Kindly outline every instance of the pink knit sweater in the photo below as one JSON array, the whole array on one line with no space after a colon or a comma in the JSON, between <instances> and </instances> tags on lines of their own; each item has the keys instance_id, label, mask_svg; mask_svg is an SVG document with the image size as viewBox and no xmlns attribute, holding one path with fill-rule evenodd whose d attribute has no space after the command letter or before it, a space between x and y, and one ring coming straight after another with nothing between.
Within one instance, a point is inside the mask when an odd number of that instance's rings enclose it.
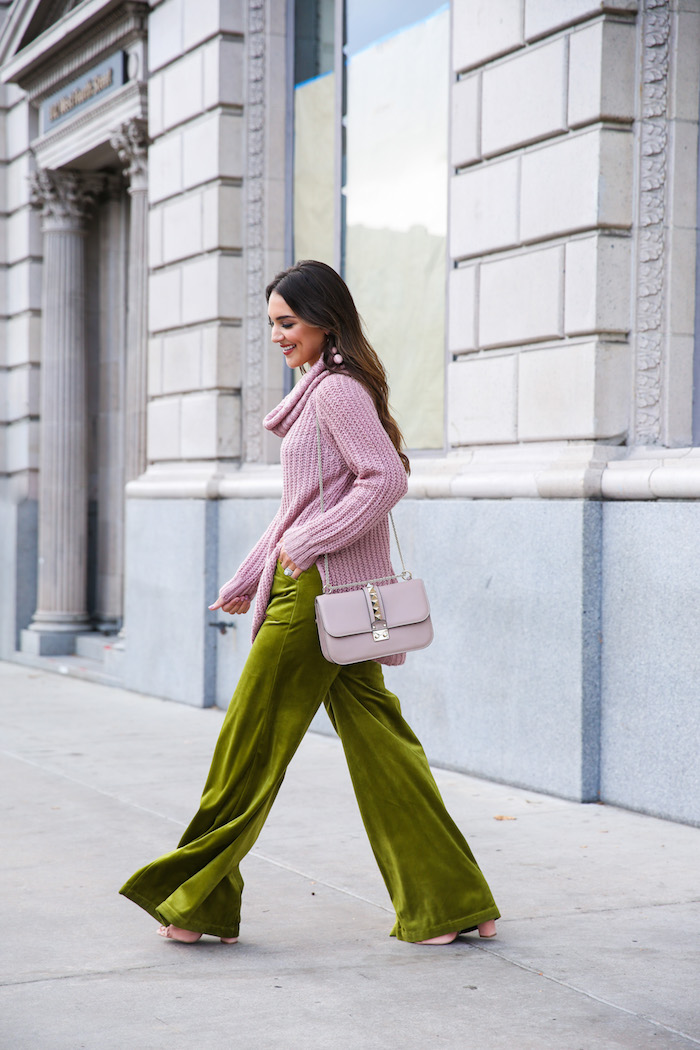
<instances>
[{"instance_id":1,"label":"pink knit sweater","mask_svg":"<svg viewBox=\"0 0 700 1050\"><path fill-rule=\"evenodd\" d=\"M282 504L270 525L234 575L219 591L226 602L237 596L256 597L252 634L254 639L264 619L282 541L293 562L304 571L316 563L324 580L324 554L328 554L329 583L336 585L381 578L392 574L388 513L407 491L407 479L401 460L379 420L372 398L361 384L346 374L329 372L320 358L288 395L264 420L264 426L282 438L281 455L283 478ZM316 412L320 421L325 512L320 511L316 426ZM405 653L381 660L388 664L404 663Z\"/></svg>"}]
</instances>

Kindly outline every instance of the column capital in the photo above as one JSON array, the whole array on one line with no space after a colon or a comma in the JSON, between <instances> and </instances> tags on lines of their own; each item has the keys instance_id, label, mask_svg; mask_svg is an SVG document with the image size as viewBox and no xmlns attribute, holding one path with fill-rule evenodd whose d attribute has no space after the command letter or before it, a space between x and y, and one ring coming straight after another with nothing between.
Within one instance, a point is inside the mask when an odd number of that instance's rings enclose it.
<instances>
[{"instance_id":1,"label":"column capital","mask_svg":"<svg viewBox=\"0 0 700 1050\"><path fill-rule=\"evenodd\" d=\"M130 180L130 192L147 189L147 173L148 137L146 121L140 118L133 118L123 124L111 134L110 143L125 168L125 173Z\"/></svg>"},{"instance_id":2,"label":"column capital","mask_svg":"<svg viewBox=\"0 0 700 1050\"><path fill-rule=\"evenodd\" d=\"M32 205L41 210L44 229L74 229L83 227L104 187L104 176L91 173L83 173L68 169L60 169L56 170L39 168L30 177L30 197Z\"/></svg>"}]
</instances>

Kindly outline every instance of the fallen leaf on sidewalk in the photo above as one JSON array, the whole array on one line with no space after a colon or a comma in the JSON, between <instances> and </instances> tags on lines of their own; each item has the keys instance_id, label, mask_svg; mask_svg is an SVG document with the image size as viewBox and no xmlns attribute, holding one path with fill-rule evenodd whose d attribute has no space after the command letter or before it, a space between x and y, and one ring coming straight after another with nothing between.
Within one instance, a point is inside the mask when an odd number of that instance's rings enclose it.
<instances>
[{"instance_id":1,"label":"fallen leaf on sidewalk","mask_svg":"<svg viewBox=\"0 0 700 1050\"><path fill-rule=\"evenodd\" d=\"M516 820L517 818L512 816L504 815L497 815L492 819L499 821L507 821Z\"/></svg>"}]
</instances>

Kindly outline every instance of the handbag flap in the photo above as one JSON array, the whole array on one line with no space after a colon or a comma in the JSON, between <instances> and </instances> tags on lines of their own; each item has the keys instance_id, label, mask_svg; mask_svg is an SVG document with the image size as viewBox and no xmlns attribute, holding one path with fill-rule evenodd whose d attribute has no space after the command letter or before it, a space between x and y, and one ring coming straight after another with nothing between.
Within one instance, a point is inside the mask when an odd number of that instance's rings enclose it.
<instances>
[{"instance_id":1,"label":"handbag flap","mask_svg":"<svg viewBox=\"0 0 700 1050\"><path fill-rule=\"evenodd\" d=\"M364 589L334 594L325 594L316 598L316 613L326 633L335 637L343 637L371 630L372 625ZM413 579L377 587L388 628L395 628L426 620L430 614L429 603L422 579Z\"/></svg>"}]
</instances>

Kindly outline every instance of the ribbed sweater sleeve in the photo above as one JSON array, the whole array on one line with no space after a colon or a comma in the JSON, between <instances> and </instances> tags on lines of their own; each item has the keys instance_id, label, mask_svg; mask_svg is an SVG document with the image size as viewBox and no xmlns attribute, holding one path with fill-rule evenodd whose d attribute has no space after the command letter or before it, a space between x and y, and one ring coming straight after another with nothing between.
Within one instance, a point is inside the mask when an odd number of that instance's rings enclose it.
<instances>
[{"instance_id":1,"label":"ribbed sweater sleeve","mask_svg":"<svg viewBox=\"0 0 700 1050\"><path fill-rule=\"evenodd\" d=\"M323 553L331 553L351 544L380 521L403 496L407 488L406 474L398 454L380 421L370 394L361 384L348 376L335 373L319 385L314 394L323 439L332 441L355 478L349 491L334 505L285 531L284 548L298 567L308 569Z\"/></svg>"},{"instance_id":2,"label":"ribbed sweater sleeve","mask_svg":"<svg viewBox=\"0 0 700 1050\"><path fill-rule=\"evenodd\" d=\"M265 564L268 553L270 537L274 534L277 528L277 523L281 513L281 508L277 513L261 538L239 567L235 575L220 588L219 595L226 603L236 597L246 597L251 601L256 592Z\"/></svg>"}]
</instances>

